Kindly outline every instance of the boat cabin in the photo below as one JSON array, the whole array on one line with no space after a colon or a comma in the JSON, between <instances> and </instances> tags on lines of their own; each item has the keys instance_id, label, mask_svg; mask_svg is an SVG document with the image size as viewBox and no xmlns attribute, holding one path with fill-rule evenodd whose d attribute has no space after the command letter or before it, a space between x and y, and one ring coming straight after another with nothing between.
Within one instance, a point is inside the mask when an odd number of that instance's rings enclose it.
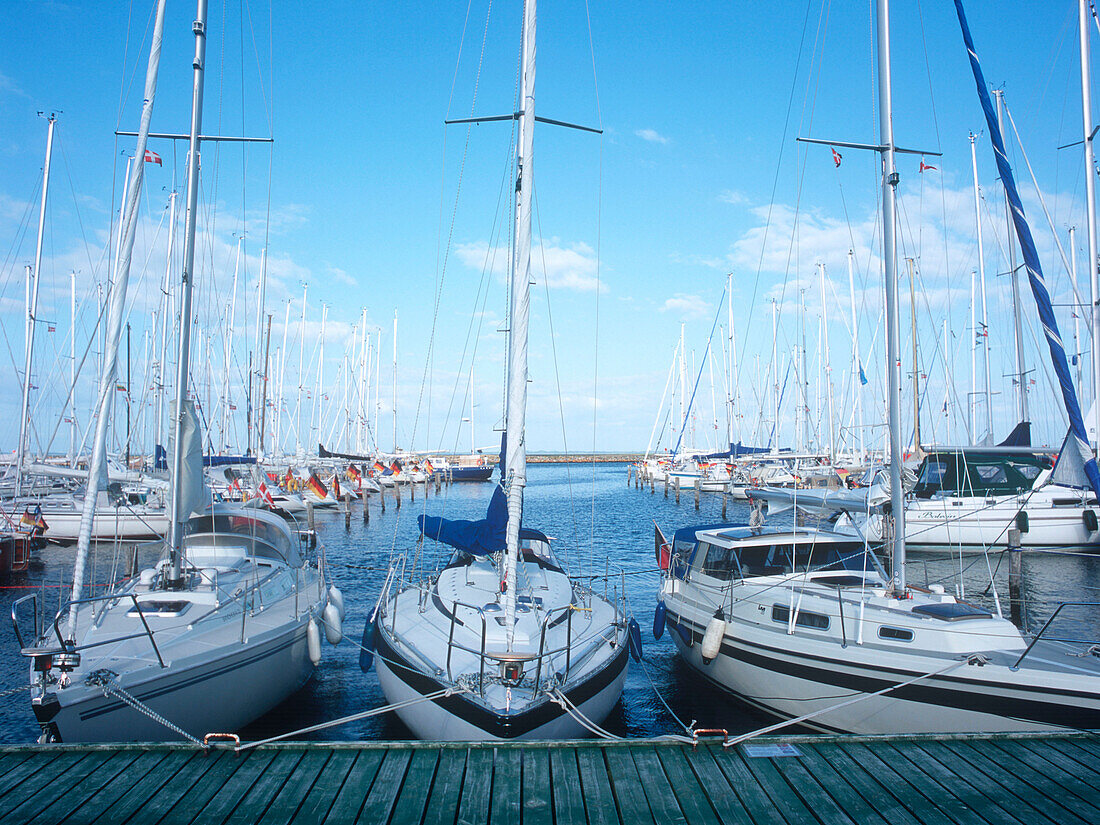
<instances>
[{"instance_id":1,"label":"boat cabin","mask_svg":"<svg viewBox=\"0 0 1100 825\"><path fill-rule=\"evenodd\" d=\"M189 561L197 565L206 564L233 563L242 558L270 559L296 567L302 564L299 544L282 518L261 510L217 505L212 511L188 520L185 527L184 552Z\"/></svg>"},{"instance_id":2,"label":"boat cabin","mask_svg":"<svg viewBox=\"0 0 1100 825\"><path fill-rule=\"evenodd\" d=\"M1052 467L1050 458L1046 455L987 451L929 452L918 469L918 481L912 493L918 498L930 498L936 495L968 496L1017 495L1031 491L1037 478Z\"/></svg>"}]
</instances>

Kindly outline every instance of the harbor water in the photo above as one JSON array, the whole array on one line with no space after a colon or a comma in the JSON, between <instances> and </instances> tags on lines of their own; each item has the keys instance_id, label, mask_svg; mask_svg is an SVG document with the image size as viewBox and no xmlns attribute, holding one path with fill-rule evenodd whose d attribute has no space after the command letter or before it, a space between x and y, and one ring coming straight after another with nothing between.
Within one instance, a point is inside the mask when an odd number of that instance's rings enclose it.
<instances>
[{"instance_id":1,"label":"harbor water","mask_svg":"<svg viewBox=\"0 0 1100 825\"><path fill-rule=\"evenodd\" d=\"M603 726L612 733L635 738L682 732L684 723L742 733L771 723L679 664L669 635L654 641L652 622L659 577L654 555L654 522L669 536L680 527L721 522L721 494L703 493L696 511L694 490L681 490L679 505L671 488L666 495L662 484L637 490L622 463L530 464L525 499L525 525L546 531L568 571L576 577L596 576L602 588L605 572L622 571L609 579L609 589L626 587L629 606L643 630L644 661L632 664L621 701ZM386 704L375 671L361 672L357 644L375 606L390 560L405 551L424 570L432 570L449 555L449 549L428 541L417 547L416 516L425 512L455 518L482 518L493 486L487 484L457 484L424 494L424 487L402 488L400 509L391 490L386 492L386 510L382 512L377 494L369 499L370 521L364 524L361 504L353 501L350 527L342 510L317 511L318 554L323 554L331 577L343 592L346 606L345 639L338 647L324 645L324 660L309 684L266 717L239 733L247 740L291 732ZM1022 583L1029 625L1037 630L1059 602L1087 602L1086 606L1065 609L1056 629L1061 637L1100 640L1100 577L1100 556L1037 553L1024 555ZM960 571L966 598L995 610L994 589L989 587L989 569L994 570L997 595L1008 614L1008 560L1005 554L954 556L914 553L909 562L909 582L918 585L940 583L955 593ZM28 572L5 582L0 593L6 617L17 598L35 591L46 604L49 620L69 593L75 548L51 545L40 551ZM405 739L410 735L393 714L384 714L295 738L335 740ZM38 734L25 690L0 697L0 742L34 742ZM27 684L29 664L21 657L11 624L5 621L0 659L1 692ZM99 544L89 567L89 579L101 585L121 575L125 548ZM748 505L728 500L726 521L747 522ZM143 565L156 561L151 547L142 558Z\"/></svg>"}]
</instances>

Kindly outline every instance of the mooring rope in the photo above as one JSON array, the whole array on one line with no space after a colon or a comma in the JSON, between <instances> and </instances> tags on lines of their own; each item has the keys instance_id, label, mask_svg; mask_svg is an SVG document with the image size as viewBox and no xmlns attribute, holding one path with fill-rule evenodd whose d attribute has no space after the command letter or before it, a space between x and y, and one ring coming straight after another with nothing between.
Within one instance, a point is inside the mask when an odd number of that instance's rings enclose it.
<instances>
[{"instance_id":1,"label":"mooring rope","mask_svg":"<svg viewBox=\"0 0 1100 825\"><path fill-rule=\"evenodd\" d=\"M105 695L113 695L134 709L173 731L194 744L202 748L206 748L202 741L193 736L140 701L121 687L117 680L117 675L110 671L100 670L90 674L84 682L90 686L98 686L102 688Z\"/></svg>"}]
</instances>

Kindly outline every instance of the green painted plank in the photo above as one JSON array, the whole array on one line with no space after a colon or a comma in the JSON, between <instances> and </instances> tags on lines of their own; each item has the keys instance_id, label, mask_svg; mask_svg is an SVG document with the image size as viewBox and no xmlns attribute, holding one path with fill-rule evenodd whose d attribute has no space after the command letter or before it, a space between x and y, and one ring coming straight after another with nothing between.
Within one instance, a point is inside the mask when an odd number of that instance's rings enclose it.
<instances>
[{"instance_id":1,"label":"green painted plank","mask_svg":"<svg viewBox=\"0 0 1100 825\"><path fill-rule=\"evenodd\" d=\"M855 823L822 788L815 779L798 764L799 757L759 758L748 757L742 748L728 748L726 754L741 760L757 779L769 797L782 808L789 821L796 822L810 822L813 815L819 821L829 823ZM798 780L789 779L787 773L797 773ZM809 814L803 814L803 808Z\"/></svg>"},{"instance_id":2,"label":"green painted plank","mask_svg":"<svg viewBox=\"0 0 1100 825\"><path fill-rule=\"evenodd\" d=\"M1045 741L1047 745L1080 762L1083 773L1090 773L1095 777L1100 775L1100 756L1097 752L1096 743L1080 738L1059 738Z\"/></svg>"},{"instance_id":3,"label":"green painted plank","mask_svg":"<svg viewBox=\"0 0 1100 825\"><path fill-rule=\"evenodd\" d=\"M280 754L276 751L262 752L253 751L242 755L225 752L218 753L216 762L204 775L197 788L201 787L200 793L194 799L191 793L184 793L175 807L166 818L167 825L187 825L192 822L202 825L223 821L252 787L277 760Z\"/></svg>"},{"instance_id":4,"label":"green painted plank","mask_svg":"<svg viewBox=\"0 0 1100 825\"><path fill-rule=\"evenodd\" d=\"M354 763L338 793L336 798L324 821L328 823L346 823L355 822L369 792L373 786L384 758L385 752L380 750L359 751Z\"/></svg>"},{"instance_id":5,"label":"green painted plank","mask_svg":"<svg viewBox=\"0 0 1100 825\"><path fill-rule=\"evenodd\" d=\"M124 766L97 791L79 800L73 799L56 816L37 819L42 822L90 823L101 817L104 811L112 810L122 797L128 794L136 784L150 785L156 782L156 787L163 783L163 778L172 774L181 763L178 756L173 764L161 767L170 752L166 750L152 750L138 753L130 763Z\"/></svg>"},{"instance_id":6,"label":"green painted plank","mask_svg":"<svg viewBox=\"0 0 1100 825\"><path fill-rule=\"evenodd\" d=\"M552 797L554 790L551 779L550 750L544 747L536 747L523 751L522 770L522 825L553 825L553 816Z\"/></svg>"},{"instance_id":7,"label":"green painted plank","mask_svg":"<svg viewBox=\"0 0 1100 825\"><path fill-rule=\"evenodd\" d=\"M360 822L382 823L387 821L393 809L411 758L411 752L407 750L391 751L387 752L370 791L367 796L360 815Z\"/></svg>"},{"instance_id":8,"label":"green painted plank","mask_svg":"<svg viewBox=\"0 0 1100 825\"><path fill-rule=\"evenodd\" d=\"M324 821L356 760L356 751L347 749L334 750L291 821L297 825L318 825Z\"/></svg>"},{"instance_id":9,"label":"green painted plank","mask_svg":"<svg viewBox=\"0 0 1100 825\"><path fill-rule=\"evenodd\" d=\"M0 813L19 804L24 796L42 786L43 776L57 776L82 759L86 754L79 752L34 752L29 758L15 765L0 778ZM11 799L18 799L12 806ZM21 787L28 782L28 788Z\"/></svg>"},{"instance_id":10,"label":"green painted plank","mask_svg":"<svg viewBox=\"0 0 1100 825\"><path fill-rule=\"evenodd\" d=\"M639 776L637 768L629 751L625 748L606 748L603 753L620 818L625 822L634 823L653 823L653 815L647 801L646 793Z\"/></svg>"},{"instance_id":11,"label":"green painted plank","mask_svg":"<svg viewBox=\"0 0 1100 825\"><path fill-rule=\"evenodd\" d=\"M732 825L751 821L746 810L718 767L712 760L707 764L700 761L698 776L689 764L685 755L686 748L671 748L661 747L654 751L677 799L680 809L689 822L704 825Z\"/></svg>"},{"instance_id":12,"label":"green painted plank","mask_svg":"<svg viewBox=\"0 0 1100 825\"><path fill-rule=\"evenodd\" d=\"M41 756L38 752L22 751L5 753L0 760L0 797L9 792L37 769Z\"/></svg>"},{"instance_id":13,"label":"green painted plank","mask_svg":"<svg viewBox=\"0 0 1100 825\"><path fill-rule=\"evenodd\" d=\"M797 746L802 756L777 758L770 761L823 821L839 821L831 810L834 805L842 817L847 816L864 825L890 825L851 784L847 777L837 773L829 763L809 744L801 743Z\"/></svg>"},{"instance_id":14,"label":"green painted plank","mask_svg":"<svg viewBox=\"0 0 1100 825\"><path fill-rule=\"evenodd\" d=\"M923 808L919 818L913 814L910 807L912 800L900 799L893 791L889 784L857 762L833 743L823 742L812 747L814 756L823 760L886 820L894 825L950 825L951 820L938 809L930 805ZM816 764L812 758L807 764Z\"/></svg>"},{"instance_id":15,"label":"green painted plank","mask_svg":"<svg viewBox=\"0 0 1100 825\"><path fill-rule=\"evenodd\" d=\"M989 759L1002 766L1013 775L1037 789L1040 794L1057 799L1065 806L1069 807L1089 821L1100 822L1100 809L1096 802L1092 804L1076 792L1081 791L1087 796L1097 797L1094 788L1079 777L1066 774L1055 766L1028 750L1014 746L1013 742L1005 742L1006 747L1000 747L1000 742L987 740L975 740L967 744L982 753Z\"/></svg>"},{"instance_id":16,"label":"green painted plank","mask_svg":"<svg viewBox=\"0 0 1100 825\"><path fill-rule=\"evenodd\" d=\"M434 820L442 824L453 825L457 818L459 801L463 786L467 754L466 749L446 749L441 753L427 808Z\"/></svg>"},{"instance_id":17,"label":"green painted plank","mask_svg":"<svg viewBox=\"0 0 1100 825\"><path fill-rule=\"evenodd\" d=\"M1100 789L1095 785L1096 775L1084 776L1080 762L1069 757L1060 751L1051 748L1039 740L1013 740L1009 742L994 741L998 748L1015 756L1045 775L1049 775L1065 786L1068 791L1095 807L1100 807Z\"/></svg>"},{"instance_id":18,"label":"green painted plank","mask_svg":"<svg viewBox=\"0 0 1100 825\"><path fill-rule=\"evenodd\" d=\"M841 743L837 745L854 761L888 785L903 799L907 801L909 810L921 821L933 821L934 813L939 812L951 822L963 825L983 825L983 820L962 801L930 780L922 773L912 768L907 761L895 754L882 742L875 742L872 746L862 743Z\"/></svg>"},{"instance_id":19,"label":"green painted plank","mask_svg":"<svg viewBox=\"0 0 1100 825\"><path fill-rule=\"evenodd\" d=\"M92 770L85 772L77 780L78 768L86 768L91 760L84 760L61 777L61 781L53 783L44 792L25 799L23 803L9 812L7 816L8 821L26 823L31 822L54 823L99 790L137 758L138 752L116 752L104 752Z\"/></svg>"},{"instance_id":20,"label":"green painted plank","mask_svg":"<svg viewBox=\"0 0 1100 825\"><path fill-rule=\"evenodd\" d=\"M485 825L488 821L493 768L493 753L490 748L480 747L471 747L467 755L465 777L459 804L457 821L458 825Z\"/></svg>"},{"instance_id":21,"label":"green painted plank","mask_svg":"<svg viewBox=\"0 0 1100 825\"><path fill-rule=\"evenodd\" d=\"M1100 772L1100 744L1091 736L1086 737L1061 737L1048 740L1051 744L1068 745L1084 750L1090 754L1089 764L1092 766L1092 770L1096 772Z\"/></svg>"},{"instance_id":22,"label":"green painted plank","mask_svg":"<svg viewBox=\"0 0 1100 825\"><path fill-rule=\"evenodd\" d=\"M725 748L721 745L703 745L692 751L689 761L693 763L702 755L707 755L714 760L738 795L744 802L757 823L800 823L813 821L812 814L797 795L790 792L784 780L776 774L774 767L762 772L759 766L751 763L767 763L769 759L744 759L740 747Z\"/></svg>"},{"instance_id":23,"label":"green painted plank","mask_svg":"<svg viewBox=\"0 0 1100 825\"><path fill-rule=\"evenodd\" d=\"M155 771L151 771L133 785L108 808L97 809L97 817L86 821L99 821L115 823L122 823L140 811L152 799L160 793L163 788L193 760L203 758L193 751L174 750L167 753L164 760L160 762Z\"/></svg>"},{"instance_id":24,"label":"green painted plank","mask_svg":"<svg viewBox=\"0 0 1100 825\"><path fill-rule=\"evenodd\" d=\"M925 778L943 793L951 793L964 805L976 812L988 825L1016 825L1021 821L997 804L981 781L973 778L967 766L954 763L949 767L943 762L943 751L933 748L934 756L912 741L892 740L888 747L899 758L899 771L909 770ZM977 787L971 783L972 779L978 783Z\"/></svg>"},{"instance_id":25,"label":"green painted plank","mask_svg":"<svg viewBox=\"0 0 1100 825\"><path fill-rule=\"evenodd\" d=\"M1002 789L1008 801L1014 798L1019 801L1018 805L1014 804L1013 809L1018 816L1029 808L1037 809L1042 815L1056 822L1079 825L1095 822L1096 816L1081 816L1081 805L1069 805L1064 802L1065 793L1049 782L1041 778L1038 784L1006 766L1005 759L1000 758L1000 751L991 753L988 748L976 747L969 741L945 741L942 746L950 751L962 762L979 771Z\"/></svg>"},{"instance_id":26,"label":"green painted plank","mask_svg":"<svg viewBox=\"0 0 1100 825\"><path fill-rule=\"evenodd\" d=\"M438 764L438 750L419 749L414 751L390 820L391 825L418 825L424 817L427 803Z\"/></svg>"},{"instance_id":27,"label":"green painted plank","mask_svg":"<svg viewBox=\"0 0 1100 825\"><path fill-rule=\"evenodd\" d=\"M70 793L82 780L110 758L112 754L108 752L96 752L90 753L77 752L63 755L44 766L42 770L20 785L18 793L8 794L0 800L0 817L17 822L27 817L26 812L21 818L15 811L33 812L42 806L41 799L54 799L59 795ZM71 759L63 758L72 755Z\"/></svg>"},{"instance_id":28,"label":"green painted plank","mask_svg":"<svg viewBox=\"0 0 1100 825\"><path fill-rule=\"evenodd\" d=\"M252 821L257 821L262 825L266 823L273 825L286 825L296 814L315 783L323 772L333 752L326 748L311 749L306 751L268 806L262 817L258 819L254 816Z\"/></svg>"},{"instance_id":29,"label":"green painted plank","mask_svg":"<svg viewBox=\"0 0 1100 825\"><path fill-rule=\"evenodd\" d=\"M620 822L602 750L595 747L577 747L577 759L581 780L582 791L587 811L588 822L594 825Z\"/></svg>"},{"instance_id":30,"label":"green painted plank","mask_svg":"<svg viewBox=\"0 0 1100 825\"><path fill-rule=\"evenodd\" d=\"M575 750L563 748L549 748L549 757L551 772L552 802L555 822L559 825L584 825L588 822Z\"/></svg>"},{"instance_id":31,"label":"green painted plank","mask_svg":"<svg viewBox=\"0 0 1100 825\"><path fill-rule=\"evenodd\" d=\"M227 825L252 825L261 817L280 791L303 757L304 751L296 749L278 750L275 757L263 772L248 787L243 789L236 785L236 774L231 782L234 786L231 790L228 785L220 791L195 820L202 825L212 825L223 822Z\"/></svg>"},{"instance_id":32,"label":"green painted plank","mask_svg":"<svg viewBox=\"0 0 1100 825\"><path fill-rule=\"evenodd\" d=\"M141 825L160 823L164 825L186 825L192 821L196 811L205 806L222 787L239 770L245 770L250 775L258 775L275 755L271 752L262 753L256 752L243 755L221 751L209 754L201 752L164 786L134 820Z\"/></svg>"},{"instance_id":33,"label":"green painted plank","mask_svg":"<svg viewBox=\"0 0 1100 825\"><path fill-rule=\"evenodd\" d=\"M638 745L630 748L630 754L654 820L658 823L671 825L675 823L687 823L688 821L678 802L674 791L657 755L656 749L652 746Z\"/></svg>"},{"instance_id":34,"label":"green painted plank","mask_svg":"<svg viewBox=\"0 0 1100 825\"><path fill-rule=\"evenodd\" d=\"M520 821L522 793L522 751L515 748L507 748L495 752L489 822L495 825L514 825Z\"/></svg>"}]
</instances>

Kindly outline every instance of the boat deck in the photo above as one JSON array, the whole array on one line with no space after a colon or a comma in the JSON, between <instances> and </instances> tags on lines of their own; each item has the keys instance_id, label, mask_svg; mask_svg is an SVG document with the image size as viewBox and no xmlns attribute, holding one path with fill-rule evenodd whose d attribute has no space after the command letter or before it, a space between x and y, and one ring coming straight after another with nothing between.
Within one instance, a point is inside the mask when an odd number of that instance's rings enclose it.
<instances>
[{"instance_id":1,"label":"boat deck","mask_svg":"<svg viewBox=\"0 0 1100 825\"><path fill-rule=\"evenodd\" d=\"M357 821L371 823L637 823L918 823L1090 823L1100 821L1100 740L1092 734L1041 735L864 738L835 736L768 738L724 749L719 740L705 740L696 747L656 740L482 745L406 743L302 743L262 747L240 753L178 745L7 746L0 749L0 822L107 823L329 823Z\"/></svg>"}]
</instances>

